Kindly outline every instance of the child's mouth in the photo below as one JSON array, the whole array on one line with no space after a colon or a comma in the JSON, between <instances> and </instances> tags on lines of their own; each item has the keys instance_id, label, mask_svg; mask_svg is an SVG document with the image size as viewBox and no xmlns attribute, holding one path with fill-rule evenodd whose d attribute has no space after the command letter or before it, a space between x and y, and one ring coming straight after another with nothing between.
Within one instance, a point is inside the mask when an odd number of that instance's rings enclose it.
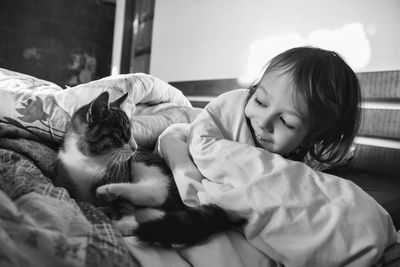
<instances>
[{"instance_id":1,"label":"child's mouth","mask_svg":"<svg viewBox=\"0 0 400 267\"><path fill-rule=\"evenodd\" d=\"M260 141L264 142L268 142L269 141L265 139L256 133L255 132L255 137Z\"/></svg>"}]
</instances>

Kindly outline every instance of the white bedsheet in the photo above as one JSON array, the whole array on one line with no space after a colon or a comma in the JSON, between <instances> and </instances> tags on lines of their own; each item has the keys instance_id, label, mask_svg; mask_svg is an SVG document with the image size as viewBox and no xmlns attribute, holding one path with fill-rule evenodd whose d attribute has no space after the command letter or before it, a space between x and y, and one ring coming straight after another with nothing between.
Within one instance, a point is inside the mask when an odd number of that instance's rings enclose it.
<instances>
[{"instance_id":1,"label":"white bedsheet","mask_svg":"<svg viewBox=\"0 0 400 267\"><path fill-rule=\"evenodd\" d=\"M196 119L192 125L173 125L161 135L158 147L159 153L166 159L172 170L182 197L188 205L211 202L216 203L234 215L239 215L249 219L244 231L245 237L235 234L236 239L231 238L233 233L218 236L210 241L219 249L216 256L213 246L204 245L200 250L196 247L182 250L192 258L199 259L208 264L212 261L222 264L205 265L200 261L189 261L195 266L270 266L276 262L288 266L370 266L377 262L382 255L385 248L396 241L396 232L389 215L378 203L354 183L338 177L315 171L304 164L290 161L264 150L255 147L244 117L238 110L243 109L246 95L245 91L235 91L226 94L210 105ZM230 265L233 258L237 264ZM189 156L189 150L193 158L193 162Z\"/></svg>"}]
</instances>

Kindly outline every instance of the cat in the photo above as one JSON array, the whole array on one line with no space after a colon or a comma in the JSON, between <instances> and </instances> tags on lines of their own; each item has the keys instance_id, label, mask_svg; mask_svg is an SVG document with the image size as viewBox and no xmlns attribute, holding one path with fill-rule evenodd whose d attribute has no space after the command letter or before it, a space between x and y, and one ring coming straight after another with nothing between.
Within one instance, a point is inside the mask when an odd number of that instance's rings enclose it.
<instances>
[{"instance_id":1,"label":"cat","mask_svg":"<svg viewBox=\"0 0 400 267\"><path fill-rule=\"evenodd\" d=\"M55 184L66 188L72 197L80 201L89 202L96 206L101 206L107 204L96 197L96 188L101 185L106 184L111 179L115 182L129 180L129 169L128 160L134 153L137 147L131 136L130 122L125 112L120 109L120 106L126 98L128 94L126 94L109 104L108 102L109 96L108 92L104 92L94 99L94 100L78 109L72 116L68 124L64 138L63 144L58 153L57 174Z\"/></svg>"},{"instance_id":2,"label":"cat","mask_svg":"<svg viewBox=\"0 0 400 267\"><path fill-rule=\"evenodd\" d=\"M104 92L90 103L82 107L75 112L67 129L63 147L59 153L60 171L64 176L60 175L59 182L70 191L71 196L80 201L87 201L99 207L112 219L113 225L125 235L134 235L143 242L169 247L174 246L187 246L202 242L212 235L242 225L245 221L241 219L234 219L229 216L226 211L214 204L201 205L197 207L188 207L183 203L171 172L163 159L151 151L137 146L131 134L131 124L127 116L119 107L128 95L125 95L108 105L108 93ZM113 190L109 192L103 185L111 183ZM121 199L122 194L125 199Z\"/></svg>"}]
</instances>

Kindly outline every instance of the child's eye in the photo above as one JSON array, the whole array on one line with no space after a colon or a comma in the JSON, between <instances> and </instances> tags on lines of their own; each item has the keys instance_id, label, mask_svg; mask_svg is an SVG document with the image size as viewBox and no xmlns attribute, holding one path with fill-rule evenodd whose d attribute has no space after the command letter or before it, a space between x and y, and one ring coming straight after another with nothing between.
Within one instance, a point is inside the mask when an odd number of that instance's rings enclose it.
<instances>
[{"instance_id":1,"label":"child's eye","mask_svg":"<svg viewBox=\"0 0 400 267\"><path fill-rule=\"evenodd\" d=\"M255 99L256 104L263 107L267 107L267 106L256 98Z\"/></svg>"},{"instance_id":2,"label":"child's eye","mask_svg":"<svg viewBox=\"0 0 400 267\"><path fill-rule=\"evenodd\" d=\"M280 117L280 119L283 125L287 128L291 130L297 129L295 127L287 123L283 117Z\"/></svg>"}]
</instances>

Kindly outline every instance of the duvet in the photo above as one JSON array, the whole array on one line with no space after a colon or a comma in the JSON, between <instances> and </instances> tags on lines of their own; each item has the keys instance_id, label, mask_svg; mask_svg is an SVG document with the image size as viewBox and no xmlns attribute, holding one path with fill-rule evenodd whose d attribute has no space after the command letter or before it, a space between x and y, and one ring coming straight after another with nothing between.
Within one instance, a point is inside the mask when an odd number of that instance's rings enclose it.
<instances>
[{"instance_id":1,"label":"duvet","mask_svg":"<svg viewBox=\"0 0 400 267\"><path fill-rule=\"evenodd\" d=\"M256 147L243 112L247 94L245 90L234 90L219 97L208 105L191 125L172 125L160 137L159 151L167 160L173 172L182 196L187 203L215 203L234 214L248 219L244 232L246 239L259 251L273 259L273 262L289 266L371 266L379 261L385 249L396 241L396 232L389 214L371 197L351 181L314 170L302 163L288 160L280 156ZM181 140L182 153L173 153L177 143L173 139ZM243 260L250 258L245 256Z\"/></svg>"},{"instance_id":2,"label":"duvet","mask_svg":"<svg viewBox=\"0 0 400 267\"><path fill-rule=\"evenodd\" d=\"M276 194L266 197L257 188L257 183L265 183L276 193L281 192L288 197L287 184L272 183L273 178L267 180L263 169L255 169L256 178L249 183L244 183L240 179L224 180L218 166L225 164L216 149L209 153L211 161L192 161L188 151L202 155L202 151L196 150L197 134L190 134L189 123L194 121L199 133L212 129L220 129L215 125L223 125L237 129L235 136L245 143L248 141L238 118L230 118L227 125L225 120L218 122L211 116L215 110L199 115L200 110L193 108L181 92L155 77L143 74L131 74L114 76L70 88L63 89L53 83L0 68L0 266L202 266L304 266L311 263L325 263L319 266L333 266L338 262L326 262L326 259L341 257L340 263L358 266L377 261L382 255L384 248L395 241L395 232L387 213L351 184L340 184L332 177L324 177L307 169L299 168L305 175L314 176L334 187L326 193L349 191L353 194L361 196L362 206L356 201L353 209L345 210L327 204L323 198L320 203L308 202L315 214L325 218L336 218L344 221L340 226L340 236L333 230L336 225L331 222L322 232L318 220L307 223L298 219L300 215L278 209ZM233 213L242 215L250 220L243 233L232 231L218 234L202 244L186 248L166 249L139 243L134 237L123 237L112 226L106 216L88 203L79 203L72 199L64 188L55 187L51 181L55 177L56 153L62 140L68 118L77 108L93 99L104 90L109 91L111 100L128 91L129 97L122 107L131 119L134 137L139 145L158 149L170 165L185 203L191 206L214 201ZM239 155L241 148L227 144L220 147L230 159L243 160ZM289 175L285 170L288 163L279 159L271 159L280 163L281 168L272 168L268 173L275 177ZM354 234L363 236L362 242L353 242L352 227L346 228L345 222L351 220L362 226ZM334 249L335 256L326 257L327 248L319 248L321 243L328 246L347 245L339 251ZM377 219L362 215L360 208L371 208L376 211ZM305 199L292 197L286 198L291 204ZM299 173L296 166L288 168L293 172ZM230 175L235 173L237 169L228 166L231 171ZM363 224L363 219L371 219L371 223ZM174 142L164 142L172 136ZM303 180L306 185L311 178ZM234 207L233 202L242 203ZM166 156L167 150L174 151ZM377 234L385 236L378 239ZM160 142L156 143L161 133Z\"/></svg>"}]
</instances>

